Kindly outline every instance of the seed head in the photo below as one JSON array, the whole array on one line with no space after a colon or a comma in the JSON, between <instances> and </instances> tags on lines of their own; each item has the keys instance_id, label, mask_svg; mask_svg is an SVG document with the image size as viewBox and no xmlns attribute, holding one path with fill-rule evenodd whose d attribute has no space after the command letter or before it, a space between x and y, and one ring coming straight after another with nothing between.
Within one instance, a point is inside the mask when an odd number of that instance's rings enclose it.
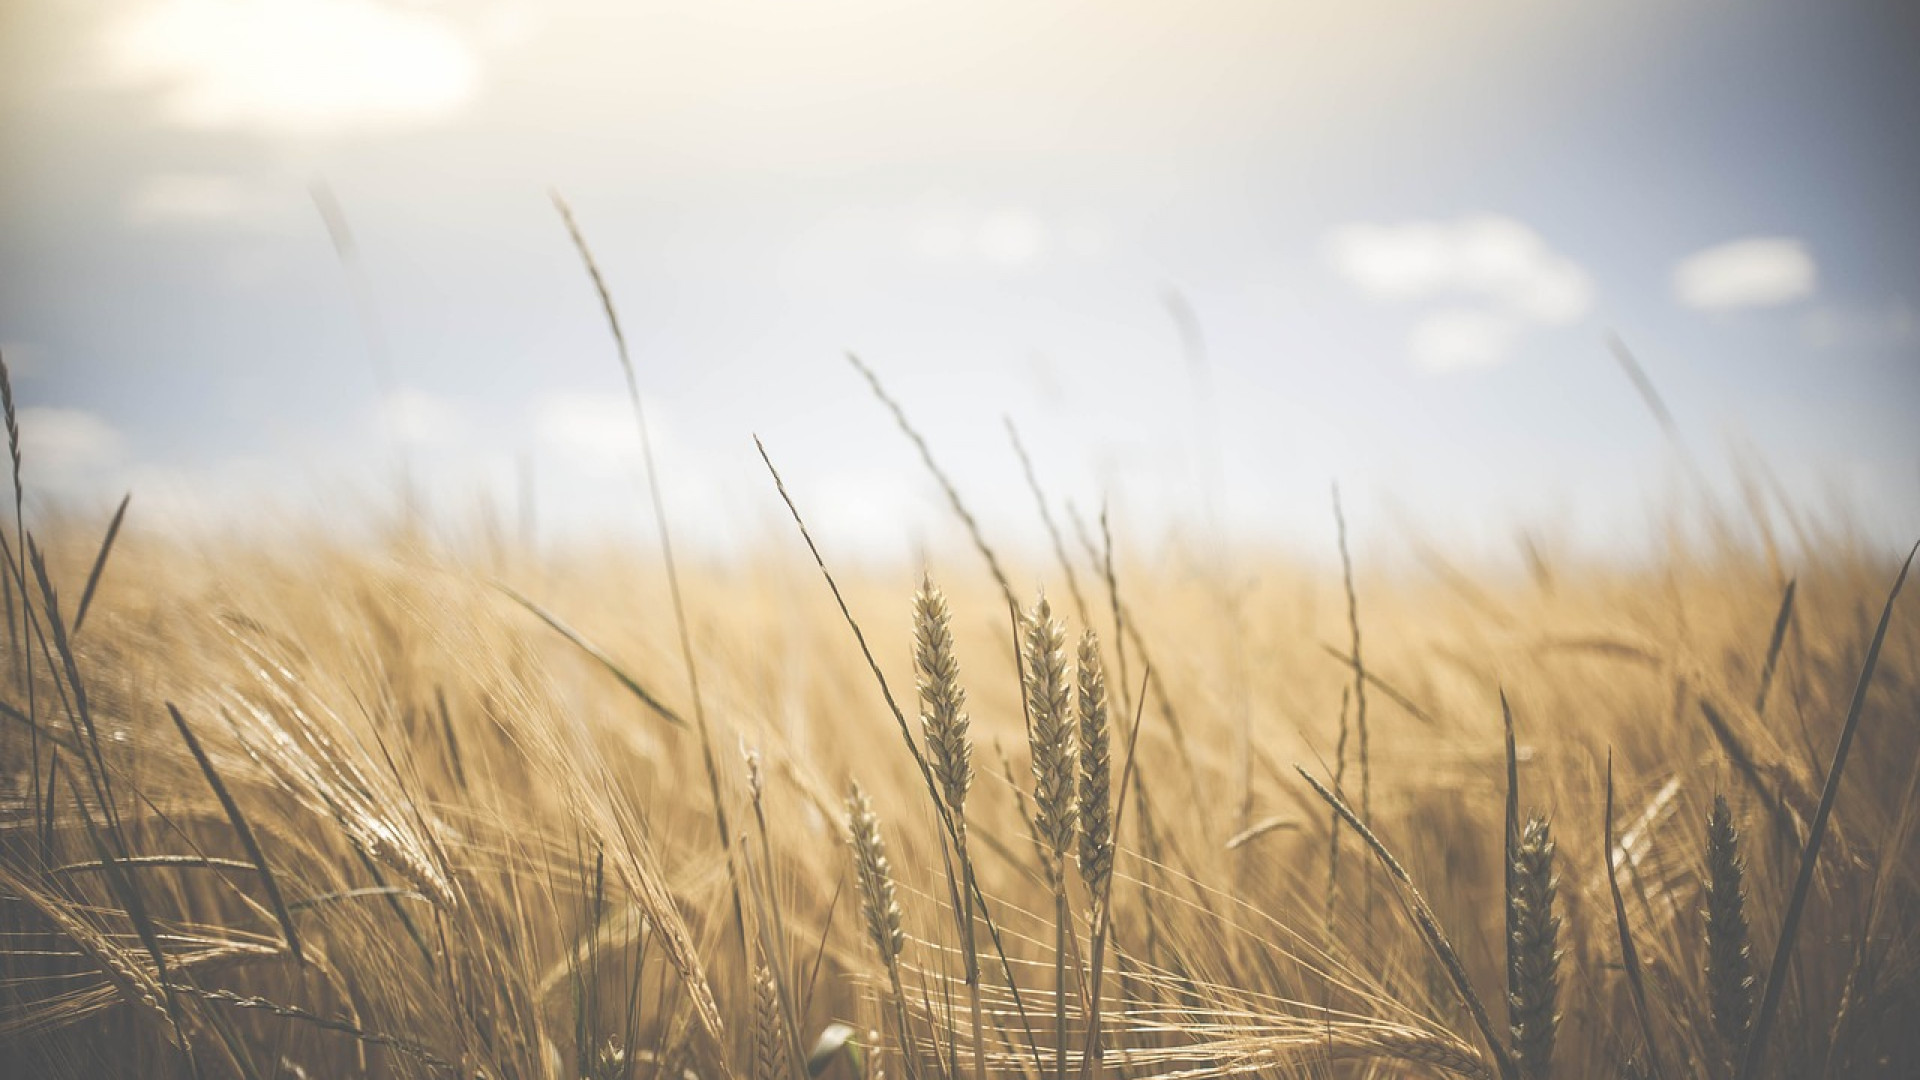
<instances>
[{"instance_id":1,"label":"seed head","mask_svg":"<svg viewBox=\"0 0 1920 1080\"><path fill-rule=\"evenodd\" d=\"M1560 954L1556 945L1561 919L1552 912L1558 885L1553 873L1554 844L1547 819L1535 813L1526 821L1514 854L1509 902L1509 1014L1514 1056L1525 1080L1547 1080L1558 1018L1555 1012Z\"/></svg>"},{"instance_id":2,"label":"seed head","mask_svg":"<svg viewBox=\"0 0 1920 1080\"><path fill-rule=\"evenodd\" d=\"M1744 1048L1752 1017L1755 985L1751 962L1749 929L1744 910L1744 863L1738 852L1739 836L1724 796L1716 795L1707 823L1708 884L1704 914L1707 943L1707 975L1713 1023L1729 1055L1737 1058Z\"/></svg>"},{"instance_id":3,"label":"seed head","mask_svg":"<svg viewBox=\"0 0 1920 1080\"><path fill-rule=\"evenodd\" d=\"M849 833L866 927L882 962L890 969L894 967L904 947L902 918L878 821L868 797L856 782L852 787L847 803Z\"/></svg>"},{"instance_id":4,"label":"seed head","mask_svg":"<svg viewBox=\"0 0 1920 1080\"><path fill-rule=\"evenodd\" d=\"M915 666L921 706L921 722L928 748L929 763L957 828L964 828L963 806L972 779L970 723L965 707L965 692L958 681L958 665L954 654L950 612L944 593L927 577L915 598Z\"/></svg>"},{"instance_id":5,"label":"seed head","mask_svg":"<svg viewBox=\"0 0 1920 1080\"><path fill-rule=\"evenodd\" d=\"M1023 640L1027 706L1030 714L1032 771L1034 778L1035 828L1051 859L1050 873L1059 874L1074 845L1077 813L1075 794L1075 732L1069 716L1071 690L1065 652L1065 629L1052 615L1044 594L1024 621Z\"/></svg>"},{"instance_id":6,"label":"seed head","mask_svg":"<svg viewBox=\"0 0 1920 1080\"><path fill-rule=\"evenodd\" d=\"M1091 896L1103 897L1113 869L1114 843L1112 832L1110 733L1106 685L1098 641L1093 629L1086 629L1080 640L1077 659L1078 684L1079 770L1078 800L1080 817L1079 870Z\"/></svg>"}]
</instances>

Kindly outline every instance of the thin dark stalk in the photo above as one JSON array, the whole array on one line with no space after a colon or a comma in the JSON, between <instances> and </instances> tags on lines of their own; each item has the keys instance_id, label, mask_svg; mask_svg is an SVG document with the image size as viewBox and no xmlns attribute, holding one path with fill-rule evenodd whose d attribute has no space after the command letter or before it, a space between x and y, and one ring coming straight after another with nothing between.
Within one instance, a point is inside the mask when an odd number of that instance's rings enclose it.
<instances>
[{"instance_id":1,"label":"thin dark stalk","mask_svg":"<svg viewBox=\"0 0 1920 1080\"><path fill-rule=\"evenodd\" d=\"M1660 1080L1664 1073L1650 1013L1638 953L1634 943L1619 883L1615 857L1612 753L1609 749L1607 768L1604 819L1604 856L1624 968L1647 1055L1647 1063L1652 1080Z\"/></svg>"},{"instance_id":2,"label":"thin dark stalk","mask_svg":"<svg viewBox=\"0 0 1920 1080\"><path fill-rule=\"evenodd\" d=\"M1682 460L1689 472L1698 480L1698 469L1683 439L1678 425L1655 386L1624 341L1617 333L1609 333L1607 339L1608 348L1662 431Z\"/></svg>"},{"instance_id":3,"label":"thin dark stalk","mask_svg":"<svg viewBox=\"0 0 1920 1080\"><path fill-rule=\"evenodd\" d=\"M856 354L848 353L848 360L867 382L873 393L889 411L902 431L914 445L923 462L940 485L952 509L961 520L999 587L1009 608L1017 610L1018 604L1009 580L973 515L966 507L948 476L936 462L926 441L910 422L901 406L887 393L876 375Z\"/></svg>"},{"instance_id":4,"label":"thin dark stalk","mask_svg":"<svg viewBox=\"0 0 1920 1080\"><path fill-rule=\"evenodd\" d=\"M615 343L640 438L644 472L668 585L679 645L687 675L689 690L713 805L715 824L727 862L735 916L744 956L751 956L732 831L729 825L709 723L704 707L693 643L656 466L651 436L632 359L608 286L566 202L555 192L551 197L593 283Z\"/></svg>"},{"instance_id":5,"label":"thin dark stalk","mask_svg":"<svg viewBox=\"0 0 1920 1080\"><path fill-rule=\"evenodd\" d=\"M76 658L59 609L57 594L48 575L43 556L30 536L27 543L40 592L54 651L59 657L72 698L74 713L86 733L91 759L83 757L91 780L102 803L102 811L109 828L109 833L118 844L121 840L119 819L102 748Z\"/></svg>"},{"instance_id":6,"label":"thin dark stalk","mask_svg":"<svg viewBox=\"0 0 1920 1080\"><path fill-rule=\"evenodd\" d=\"M1519 972L1515 962L1515 935L1517 928L1517 911L1513 903L1516 892L1516 870L1520 835L1517 757L1514 717L1505 691L1502 687L1498 693L1502 712L1507 785L1504 807L1504 894L1506 905L1506 945L1508 972L1508 998L1510 1009L1519 992Z\"/></svg>"},{"instance_id":7,"label":"thin dark stalk","mask_svg":"<svg viewBox=\"0 0 1920 1080\"><path fill-rule=\"evenodd\" d=\"M1439 926L1438 920L1404 868L1367 825L1358 818L1347 804L1304 769L1296 764L1296 771L1355 831L1369 847L1390 877L1399 884L1423 938L1446 972L1456 996L1468 1011L1486 1046L1501 1080L1519 1080L1516 1067L1505 1045L1496 1034L1486 1010L1474 990L1456 951Z\"/></svg>"},{"instance_id":8,"label":"thin dark stalk","mask_svg":"<svg viewBox=\"0 0 1920 1080\"><path fill-rule=\"evenodd\" d=\"M1336 808L1330 815L1328 876L1325 907L1325 932L1331 949L1338 896L1341 815ZM1338 717L1338 731L1333 779L1333 789L1337 796L1342 791L1349 731L1349 713L1351 701L1351 687L1343 687Z\"/></svg>"},{"instance_id":9,"label":"thin dark stalk","mask_svg":"<svg viewBox=\"0 0 1920 1080\"><path fill-rule=\"evenodd\" d=\"M754 442L817 567L822 574L846 623L851 631L894 719L898 730L920 773L937 817L951 842L959 842L956 823L942 800L939 784L913 736L905 716L891 692L890 687L844 597L761 440L755 435ZM996 951L1011 994L1029 1036L1029 1046L1034 1045L1031 1024L998 928L989 911L985 897L976 882L969 880L968 885Z\"/></svg>"},{"instance_id":10,"label":"thin dark stalk","mask_svg":"<svg viewBox=\"0 0 1920 1080\"><path fill-rule=\"evenodd\" d=\"M1737 1076L1739 1080L1750 1080L1756 1073L1780 1000L1800 923L1812 885L1820 848L1838 791L1850 747L1862 717L1865 702L1897 598L1920 547L1919 542L1910 551L1888 595L1859 676L1826 779L1821 798L1808 831L1796 881L1783 922L1756 1019Z\"/></svg>"},{"instance_id":11,"label":"thin dark stalk","mask_svg":"<svg viewBox=\"0 0 1920 1080\"><path fill-rule=\"evenodd\" d=\"M1707 698L1703 696L1698 699L1698 705L1712 732L1739 773L1767 809L1780 836L1789 843L1796 834L1793 815L1781 794L1765 782L1750 752L1740 740L1727 721Z\"/></svg>"},{"instance_id":12,"label":"thin dark stalk","mask_svg":"<svg viewBox=\"0 0 1920 1080\"><path fill-rule=\"evenodd\" d=\"M1099 563L1107 590L1111 617L1115 630L1114 644L1116 655L1118 678L1117 684L1124 696L1128 682L1127 638L1114 563L1114 547L1108 504L1103 500L1098 521L1102 539ZM1133 710L1123 695L1120 703L1122 714Z\"/></svg>"},{"instance_id":13,"label":"thin dark stalk","mask_svg":"<svg viewBox=\"0 0 1920 1080\"><path fill-rule=\"evenodd\" d=\"M1102 1001L1105 949L1111 933L1111 909L1113 874L1104 877L1101 892L1093 899L1089 1009L1085 1049L1083 1053L1081 1073L1082 1080L1101 1080L1105 1049L1101 1034ZM1136 707L1114 808L1112 834L1117 844L1135 763L1135 756L1144 706L1146 687L1143 683ZM1150 670L1142 679L1151 679Z\"/></svg>"},{"instance_id":14,"label":"thin dark stalk","mask_svg":"<svg viewBox=\"0 0 1920 1080\"><path fill-rule=\"evenodd\" d=\"M1082 593L1076 573L1067 552L1063 536L1054 518L1028 453L1011 418L1003 417L1008 436L1021 466L1026 483L1033 497L1051 542L1057 560L1064 574L1078 615L1083 626L1092 626L1090 611Z\"/></svg>"},{"instance_id":15,"label":"thin dark stalk","mask_svg":"<svg viewBox=\"0 0 1920 1080\"><path fill-rule=\"evenodd\" d=\"M393 357L368 275L343 207L327 181L319 180L310 187L310 195L331 241L347 281L354 307L360 321L375 390L383 400L391 401L399 389ZM405 439L390 438L390 449L394 456L404 526L410 529L414 526L417 507L409 450Z\"/></svg>"},{"instance_id":16,"label":"thin dark stalk","mask_svg":"<svg viewBox=\"0 0 1920 1080\"><path fill-rule=\"evenodd\" d=\"M549 611L509 586L496 582L495 586L595 661L612 675L643 704L673 725L684 729L689 726L683 718L630 675L607 653Z\"/></svg>"},{"instance_id":17,"label":"thin dark stalk","mask_svg":"<svg viewBox=\"0 0 1920 1080\"><path fill-rule=\"evenodd\" d=\"M102 837L93 820L70 769L62 773L68 784L70 794L80 815L85 831L108 878L111 890L119 900L155 967L155 981L164 985L168 977L168 966L156 928L147 911L143 896L134 880L123 872L121 861L125 856L124 851L116 855ZM163 1005L176 1030L179 1025L177 1007L169 994Z\"/></svg>"},{"instance_id":18,"label":"thin dark stalk","mask_svg":"<svg viewBox=\"0 0 1920 1080\"><path fill-rule=\"evenodd\" d=\"M240 808L177 707L168 701L166 707L187 746L222 806L234 831L253 864L257 868L273 911L280 924L290 953L297 964L305 965L305 961L294 924L275 877L255 836Z\"/></svg>"},{"instance_id":19,"label":"thin dark stalk","mask_svg":"<svg viewBox=\"0 0 1920 1080\"><path fill-rule=\"evenodd\" d=\"M1332 502L1342 567L1351 645L1351 653L1354 676L1354 710L1355 728L1358 739L1358 756L1361 775L1361 819L1370 824L1370 755L1367 717L1366 678L1353 569L1347 539L1347 528L1337 484L1332 487ZM1370 925L1373 897L1372 875L1366 872L1365 877L1365 917Z\"/></svg>"},{"instance_id":20,"label":"thin dark stalk","mask_svg":"<svg viewBox=\"0 0 1920 1080\"><path fill-rule=\"evenodd\" d=\"M1436 718L1394 685L1378 675L1375 670L1365 670L1364 677L1366 684L1373 687L1415 719L1430 727L1439 724ZM1340 662L1341 666L1351 669L1354 665L1353 657L1332 645L1322 641L1321 648L1326 654Z\"/></svg>"},{"instance_id":21,"label":"thin dark stalk","mask_svg":"<svg viewBox=\"0 0 1920 1080\"><path fill-rule=\"evenodd\" d=\"M75 614L72 632L76 637L82 626L123 521L131 496L130 491L122 499L112 518L91 569Z\"/></svg>"},{"instance_id":22,"label":"thin dark stalk","mask_svg":"<svg viewBox=\"0 0 1920 1080\"><path fill-rule=\"evenodd\" d=\"M21 603L19 632L14 636L16 672L25 686L28 706L26 712L30 722L30 773L35 807L40 806L39 739L35 682L32 672L31 629L31 601L26 583L27 559L27 539L24 527L21 440L10 374L4 358L0 356L0 410L3 414L8 441L15 517L15 540L18 546L17 559L8 558L12 579L9 583L9 598L13 585L18 585ZM37 822L37 830L44 836L50 829L48 821ZM9 604L9 632L13 631L11 602ZM51 791L46 801L51 804Z\"/></svg>"},{"instance_id":23,"label":"thin dark stalk","mask_svg":"<svg viewBox=\"0 0 1920 1080\"><path fill-rule=\"evenodd\" d=\"M1773 627L1765 660L1756 693L1754 709L1756 715L1763 715L1777 664L1793 614L1797 583L1797 579L1791 579L1786 586Z\"/></svg>"}]
</instances>

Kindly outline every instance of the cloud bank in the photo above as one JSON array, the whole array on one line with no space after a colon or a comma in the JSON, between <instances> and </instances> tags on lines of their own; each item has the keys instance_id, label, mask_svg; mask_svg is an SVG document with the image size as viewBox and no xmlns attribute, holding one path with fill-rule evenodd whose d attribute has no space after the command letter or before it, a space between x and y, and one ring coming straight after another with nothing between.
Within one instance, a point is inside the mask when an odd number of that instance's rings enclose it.
<instances>
[{"instance_id":1,"label":"cloud bank","mask_svg":"<svg viewBox=\"0 0 1920 1080\"><path fill-rule=\"evenodd\" d=\"M1593 306L1595 291L1590 275L1577 262L1553 250L1535 230L1511 217L1479 215L1448 221L1418 221L1393 225L1357 223L1336 228L1326 237L1326 256L1337 273L1365 293L1388 302L1456 301L1456 305L1427 313L1415 326L1408 341L1410 357L1423 369L1441 371L1490 366L1506 361L1529 327L1570 325L1584 318Z\"/></svg>"},{"instance_id":2,"label":"cloud bank","mask_svg":"<svg viewBox=\"0 0 1920 1080\"><path fill-rule=\"evenodd\" d=\"M1811 296L1817 285L1817 267L1801 240L1785 237L1758 237L1731 242L1697 252L1677 262L1672 273L1673 296L1686 307L1709 311L1774 306Z\"/></svg>"},{"instance_id":3,"label":"cloud bank","mask_svg":"<svg viewBox=\"0 0 1920 1080\"><path fill-rule=\"evenodd\" d=\"M464 105L478 89L479 63L474 51L444 22L417 9L362 0L276 0L270 4L236 0L161 0L135 6L109 24L101 46L110 81L156 90L164 118L186 127L254 129L274 133L319 133L382 126L405 126L446 116Z\"/></svg>"}]
</instances>

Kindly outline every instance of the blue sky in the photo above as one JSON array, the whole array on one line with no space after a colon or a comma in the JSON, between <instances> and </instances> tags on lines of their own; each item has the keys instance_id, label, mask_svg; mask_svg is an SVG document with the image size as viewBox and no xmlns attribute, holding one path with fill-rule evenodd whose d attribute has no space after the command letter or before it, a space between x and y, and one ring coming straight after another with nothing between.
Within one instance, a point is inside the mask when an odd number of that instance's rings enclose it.
<instances>
[{"instance_id":1,"label":"blue sky","mask_svg":"<svg viewBox=\"0 0 1920 1080\"><path fill-rule=\"evenodd\" d=\"M1617 330L1661 389L1709 483L1725 490L1734 452L1767 465L1791 500L1819 515L1840 499L1889 547L1920 534L1920 72L1920 17L1899 4L1282 4L746 2L390 4L369 0L128 0L7 5L0 25L0 338L27 412L31 475L46 493L102 507L128 488L151 519L216 523L283 512L369 514L391 499L394 462L403 455L438 515L458 521L489 497L511 511L526 467L546 535L639 529L644 511L620 375L593 297L546 194L564 192L598 253L626 322L657 431L670 512L689 537L725 548L763 537L778 517L749 436L762 434L821 530L844 548L886 552L950 533L935 491L843 357L855 350L887 379L998 535L1031 539L1036 524L1001 419L1017 422L1053 495L1089 508L1109 498L1123 523L1149 537L1172 525L1324 552L1329 481L1340 481L1364 544L1391 547L1408 528L1471 554L1508 552L1521 529L1596 550L1631 548L1679 477L1674 455L1604 345ZM343 268L311 194L317 181L334 193L358 244L358 262ZM1191 310L1206 346L1198 365L1185 351L1172 305Z\"/></svg>"}]
</instances>

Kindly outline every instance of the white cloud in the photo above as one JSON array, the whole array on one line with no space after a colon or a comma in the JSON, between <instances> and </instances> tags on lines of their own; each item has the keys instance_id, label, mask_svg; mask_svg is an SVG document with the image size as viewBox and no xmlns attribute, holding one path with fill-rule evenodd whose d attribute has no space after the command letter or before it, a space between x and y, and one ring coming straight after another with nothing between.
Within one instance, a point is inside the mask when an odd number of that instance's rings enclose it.
<instances>
[{"instance_id":1,"label":"white cloud","mask_svg":"<svg viewBox=\"0 0 1920 1080\"><path fill-rule=\"evenodd\" d=\"M1508 358L1523 328L1515 318L1479 309L1459 308L1438 311L1423 317L1409 335L1409 351L1415 363L1423 369L1440 372L1495 366Z\"/></svg>"},{"instance_id":2,"label":"white cloud","mask_svg":"<svg viewBox=\"0 0 1920 1080\"><path fill-rule=\"evenodd\" d=\"M477 90L479 66L475 53L443 21L416 9L366 0L159 0L137 5L109 24L102 46L110 78L156 90L166 117L186 126L260 128L276 132L310 132L374 126L402 126L440 118L460 108Z\"/></svg>"},{"instance_id":3,"label":"white cloud","mask_svg":"<svg viewBox=\"0 0 1920 1080\"><path fill-rule=\"evenodd\" d=\"M630 400L623 395L603 394L557 393L544 396L535 404L532 421L536 439L576 465L601 465L638 459L640 439Z\"/></svg>"},{"instance_id":4,"label":"white cloud","mask_svg":"<svg viewBox=\"0 0 1920 1080\"><path fill-rule=\"evenodd\" d=\"M378 418L381 429L387 437L411 446L443 446L457 441L464 425L459 408L449 400L412 389L401 389L390 393L379 405Z\"/></svg>"},{"instance_id":5,"label":"white cloud","mask_svg":"<svg viewBox=\"0 0 1920 1080\"><path fill-rule=\"evenodd\" d=\"M1449 221L1422 221L1395 225L1351 224L1335 229L1326 240L1326 254L1337 271L1364 291L1388 300L1430 300L1445 297L1474 297L1485 301L1490 308L1538 324L1565 325L1582 319L1592 307L1595 290L1588 274L1578 264L1551 249L1540 235L1521 222L1498 215L1481 215Z\"/></svg>"},{"instance_id":6,"label":"white cloud","mask_svg":"<svg viewBox=\"0 0 1920 1080\"><path fill-rule=\"evenodd\" d=\"M1817 272L1815 263L1800 240L1784 237L1763 237L1740 240L1699 251L1677 262L1671 279L1675 298L1685 306L1706 310L1716 310L1779 305L1811 295L1816 288Z\"/></svg>"},{"instance_id":7,"label":"white cloud","mask_svg":"<svg viewBox=\"0 0 1920 1080\"><path fill-rule=\"evenodd\" d=\"M29 479L39 478L58 484L92 471L110 467L119 461L122 449L122 437L107 421L95 414L83 410L51 407L30 407L19 410L18 419L22 448L23 468Z\"/></svg>"},{"instance_id":8,"label":"white cloud","mask_svg":"<svg viewBox=\"0 0 1920 1080\"><path fill-rule=\"evenodd\" d=\"M166 173L147 177L132 190L126 202L127 219L135 225L199 225L230 223L264 226L288 208L291 201L282 193L275 192L238 175L214 173Z\"/></svg>"}]
</instances>

